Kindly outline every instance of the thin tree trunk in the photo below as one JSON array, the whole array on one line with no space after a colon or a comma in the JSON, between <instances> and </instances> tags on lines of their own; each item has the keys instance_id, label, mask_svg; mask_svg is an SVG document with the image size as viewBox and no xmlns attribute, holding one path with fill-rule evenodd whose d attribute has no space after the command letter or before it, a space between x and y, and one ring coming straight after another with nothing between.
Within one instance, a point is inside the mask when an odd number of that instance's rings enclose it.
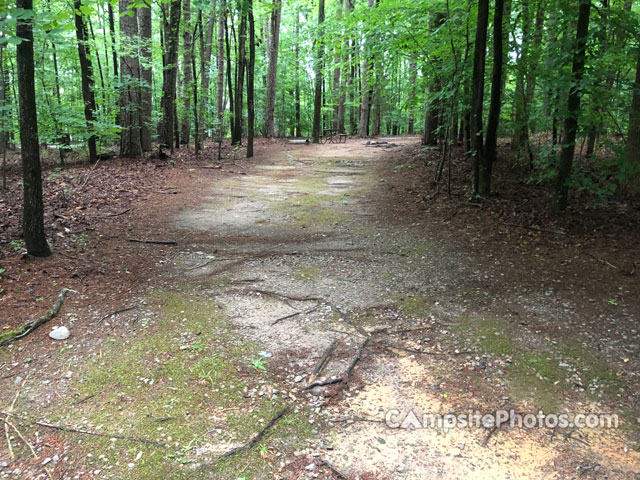
<instances>
[{"instance_id":1,"label":"thin tree trunk","mask_svg":"<svg viewBox=\"0 0 640 480\"><path fill-rule=\"evenodd\" d=\"M478 193L483 196L489 196L491 192L491 181L492 167L497 158L497 134L501 107L501 103L503 56L503 28L504 0L495 0L495 5L493 37L493 67L490 104L486 133L485 150L483 157L481 157Z\"/></svg>"},{"instance_id":2,"label":"thin tree trunk","mask_svg":"<svg viewBox=\"0 0 640 480\"><path fill-rule=\"evenodd\" d=\"M229 99L230 109L229 107L230 115L230 128L232 135L235 127L234 118L235 113L234 104L234 98L232 81L231 66L231 54L229 36L227 16L225 11L225 22L224 26L225 32L226 56L227 64L227 78Z\"/></svg>"},{"instance_id":3,"label":"thin tree trunk","mask_svg":"<svg viewBox=\"0 0 640 480\"><path fill-rule=\"evenodd\" d=\"M474 54L471 109L471 140L473 152L473 192L478 195L479 189L480 165L484 163L483 121L484 79L485 69L486 47L487 32L489 12L489 0L478 0L478 12Z\"/></svg>"},{"instance_id":4,"label":"thin tree trunk","mask_svg":"<svg viewBox=\"0 0 640 480\"><path fill-rule=\"evenodd\" d=\"M212 0L211 5L211 12L207 21L206 35L202 29L202 11L199 15L200 21L200 95L201 98L198 111L199 135L202 141L206 138L205 129L205 108L209 94L210 75L209 77L213 43L213 36L214 26L216 22L217 8L217 4L216 0ZM218 36L217 57L218 61L217 66L217 71L218 79L223 85L218 87L218 94L222 95L224 83L224 59L223 52L224 45L223 40L224 26L219 27ZM216 127L216 135L219 128L221 122ZM221 0L222 7L225 0Z\"/></svg>"},{"instance_id":5,"label":"thin tree trunk","mask_svg":"<svg viewBox=\"0 0 640 480\"><path fill-rule=\"evenodd\" d=\"M216 111L217 115L216 136L220 142L224 134L224 126L223 122L224 118L224 105L223 101L224 95L224 30L226 21L225 10L226 7L225 0L220 0L220 9L218 13L217 49L217 82L216 86L217 88Z\"/></svg>"},{"instance_id":6,"label":"thin tree trunk","mask_svg":"<svg viewBox=\"0 0 640 480\"><path fill-rule=\"evenodd\" d=\"M626 149L626 161L629 166L628 172L621 182L621 190L628 195L634 197L640 197L640 98L640 55L639 53L637 63L635 81L633 88L632 103L631 103L629 127Z\"/></svg>"},{"instance_id":7,"label":"thin tree trunk","mask_svg":"<svg viewBox=\"0 0 640 480\"><path fill-rule=\"evenodd\" d=\"M151 7L147 2L147 6L139 8L137 13L139 25L140 51L140 75L141 79L140 94L140 140L143 151L151 151L152 147L151 137L152 103L152 85L153 81L152 62L152 51L151 47L152 39L152 26Z\"/></svg>"},{"instance_id":8,"label":"thin tree trunk","mask_svg":"<svg viewBox=\"0 0 640 480\"><path fill-rule=\"evenodd\" d=\"M232 145L241 144L243 129L243 120L244 88L243 90L246 64L246 47L247 25L247 7L245 2L241 2L240 9L240 24L238 33L237 52L237 70L235 90L235 103L234 130L232 133Z\"/></svg>"},{"instance_id":9,"label":"thin tree trunk","mask_svg":"<svg viewBox=\"0 0 640 480\"><path fill-rule=\"evenodd\" d=\"M130 8L130 0L119 0L120 22L120 35L122 52L120 58L120 82L121 86L120 105L120 124L122 128L120 142L120 157L137 157L142 155L141 134L140 128L141 124L140 115L141 108L139 83L140 75L137 14L135 9ZM131 9L135 15L129 15Z\"/></svg>"},{"instance_id":10,"label":"thin tree trunk","mask_svg":"<svg viewBox=\"0 0 640 480\"><path fill-rule=\"evenodd\" d=\"M323 25L325 17L325 0L319 0L318 13L318 37L316 41L315 81L314 96L313 134L313 143L319 143L322 133L322 99L323 71L323 57L324 53L323 32Z\"/></svg>"},{"instance_id":11,"label":"thin tree trunk","mask_svg":"<svg viewBox=\"0 0 640 480\"><path fill-rule=\"evenodd\" d=\"M299 47L300 13L299 7L296 11L295 26L295 36L296 40L295 45L295 84L295 137L301 137L301 109L300 86Z\"/></svg>"},{"instance_id":12,"label":"thin tree trunk","mask_svg":"<svg viewBox=\"0 0 640 480\"><path fill-rule=\"evenodd\" d=\"M370 67L371 58L368 52L367 40L364 38L364 49L361 69L360 112L360 118L358 132L358 136L362 138L367 137L369 134L370 106L371 100L371 91L369 83ZM368 7L371 9L374 4L373 0L367 0Z\"/></svg>"},{"instance_id":13,"label":"thin tree trunk","mask_svg":"<svg viewBox=\"0 0 640 480\"><path fill-rule=\"evenodd\" d=\"M409 97L408 101L409 105L408 124L408 129L407 133L410 135L414 135L414 116L415 108L414 106L416 90L416 83L417 69L414 57L409 60Z\"/></svg>"},{"instance_id":14,"label":"thin tree trunk","mask_svg":"<svg viewBox=\"0 0 640 480\"><path fill-rule=\"evenodd\" d=\"M275 108L276 92L279 37L282 7L282 0L273 0L273 4L269 24L268 61L265 113L265 118L264 137L273 137L277 136L277 131L275 119Z\"/></svg>"},{"instance_id":15,"label":"thin tree trunk","mask_svg":"<svg viewBox=\"0 0 640 480\"><path fill-rule=\"evenodd\" d=\"M169 22L166 19L166 12L164 17L165 27L165 65L163 73L163 93L162 97L163 117L160 130L160 141L174 153L174 140L178 131L177 124L176 111L177 63L179 36L181 9L181 4L180 0L172 0L170 6Z\"/></svg>"},{"instance_id":16,"label":"thin tree trunk","mask_svg":"<svg viewBox=\"0 0 640 480\"><path fill-rule=\"evenodd\" d=\"M195 41L192 37L190 28L191 18L191 5L190 0L183 0L182 12L183 44L183 75L182 88L183 114L181 124L181 130L180 139L182 144L188 145L190 140L191 112L191 99L190 90L195 87L193 83L192 58L192 42Z\"/></svg>"},{"instance_id":17,"label":"thin tree trunk","mask_svg":"<svg viewBox=\"0 0 640 480\"><path fill-rule=\"evenodd\" d=\"M24 40L17 45L17 70L19 97L20 129L21 152L23 176L23 234L27 250L30 255L41 257L47 257L51 252L46 237L44 227L44 209L42 191L42 180L39 146L34 72L33 27L33 16L24 15L17 18L16 36ZM33 11L33 0L17 0L16 4L17 8L29 12Z\"/></svg>"},{"instance_id":18,"label":"thin tree trunk","mask_svg":"<svg viewBox=\"0 0 640 480\"><path fill-rule=\"evenodd\" d=\"M247 115L248 119L247 132L247 146L246 157L249 158L253 157L254 143L254 121L255 117L254 98L254 78L255 56L255 30L253 8L253 0L248 0L249 41L249 60L247 66Z\"/></svg>"},{"instance_id":19,"label":"thin tree trunk","mask_svg":"<svg viewBox=\"0 0 640 480\"><path fill-rule=\"evenodd\" d=\"M7 186L7 154L9 138L9 134L7 130L7 123L10 123L11 119L9 115L0 115L0 154L2 157L2 190L6 190ZM0 46L0 107L6 112L10 111L8 107L9 104L7 92L8 88L8 79L4 67L4 60L5 46Z\"/></svg>"},{"instance_id":20,"label":"thin tree trunk","mask_svg":"<svg viewBox=\"0 0 640 480\"><path fill-rule=\"evenodd\" d=\"M555 185L555 193L552 208L557 213L567 209L569 188L568 182L571 172L574 155L576 137L578 126L578 117L580 110L582 83L584 74L586 50L590 16L591 0L580 0L577 26L576 31L576 48L573 58L571 86L569 92L567 114L564 124L564 132Z\"/></svg>"}]
</instances>

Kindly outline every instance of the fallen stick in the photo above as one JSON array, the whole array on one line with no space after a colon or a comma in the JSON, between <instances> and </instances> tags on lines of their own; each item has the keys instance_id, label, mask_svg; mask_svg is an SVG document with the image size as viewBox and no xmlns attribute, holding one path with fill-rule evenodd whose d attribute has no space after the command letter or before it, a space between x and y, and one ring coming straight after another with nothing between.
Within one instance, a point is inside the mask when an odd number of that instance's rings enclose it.
<instances>
[{"instance_id":1,"label":"fallen stick","mask_svg":"<svg viewBox=\"0 0 640 480\"><path fill-rule=\"evenodd\" d=\"M166 446L157 442L141 438L112 434L92 432L62 425L51 424L37 420L34 424L47 428L73 433L110 438L113 438L135 442L142 443L164 449L166 449Z\"/></svg>"},{"instance_id":2,"label":"fallen stick","mask_svg":"<svg viewBox=\"0 0 640 480\"><path fill-rule=\"evenodd\" d=\"M409 353L422 355L443 356L449 356L467 354L474 352L468 350L464 350L456 352L434 352L419 350L412 349L404 347L391 345L393 346L386 346L387 349L392 350L394 349L404 351Z\"/></svg>"},{"instance_id":3,"label":"fallen stick","mask_svg":"<svg viewBox=\"0 0 640 480\"><path fill-rule=\"evenodd\" d=\"M134 239L128 239L129 242L138 243L152 244L167 245L177 245L177 243L178 242L169 240L170 241L156 240Z\"/></svg>"},{"instance_id":4,"label":"fallen stick","mask_svg":"<svg viewBox=\"0 0 640 480\"><path fill-rule=\"evenodd\" d=\"M295 317L302 314L308 314L313 312L320 308L321 304L319 304L314 307L308 310L304 311L298 311L288 315L279 318L272 322L271 325L273 326L277 324L282 321Z\"/></svg>"},{"instance_id":5,"label":"fallen stick","mask_svg":"<svg viewBox=\"0 0 640 480\"><path fill-rule=\"evenodd\" d=\"M103 218L115 217L123 215L131 211L131 207L120 212L113 214L108 214L101 217Z\"/></svg>"},{"instance_id":6,"label":"fallen stick","mask_svg":"<svg viewBox=\"0 0 640 480\"><path fill-rule=\"evenodd\" d=\"M367 337L360 347L357 348L357 351L348 368L345 375L345 380L348 387L349 383L350 377L354 368L361 358L361 354L364 349L370 341L372 337Z\"/></svg>"},{"instance_id":7,"label":"fallen stick","mask_svg":"<svg viewBox=\"0 0 640 480\"><path fill-rule=\"evenodd\" d=\"M322 460L319 464L319 466L324 466L326 467L340 479L342 479L347 480L347 476L326 460Z\"/></svg>"},{"instance_id":8,"label":"fallen stick","mask_svg":"<svg viewBox=\"0 0 640 480\"><path fill-rule=\"evenodd\" d=\"M302 389L303 391L308 390L309 390L318 386L325 386L332 385L343 382L343 378L338 378L329 380L320 382L321 381L316 381L310 384L309 384Z\"/></svg>"},{"instance_id":9,"label":"fallen stick","mask_svg":"<svg viewBox=\"0 0 640 480\"><path fill-rule=\"evenodd\" d=\"M317 363L312 372L312 378L314 378L325 366L328 362L330 356L336 348L338 343L338 339L336 339L324 350L323 354Z\"/></svg>"},{"instance_id":10,"label":"fallen stick","mask_svg":"<svg viewBox=\"0 0 640 480\"><path fill-rule=\"evenodd\" d=\"M129 306L131 307L126 307L115 311L105 315L97 321L101 322L111 317L124 312L132 310L138 307L135 306Z\"/></svg>"},{"instance_id":11,"label":"fallen stick","mask_svg":"<svg viewBox=\"0 0 640 480\"><path fill-rule=\"evenodd\" d=\"M47 311L45 315L36 319L27 322L17 329L0 335L0 346L6 346L16 340L24 337L36 329L56 316L63 304L66 294L71 290L66 288L62 288L53 306Z\"/></svg>"},{"instance_id":12,"label":"fallen stick","mask_svg":"<svg viewBox=\"0 0 640 480\"><path fill-rule=\"evenodd\" d=\"M242 446L233 449L220 456L219 459L227 458L236 454L243 451L251 449L254 446L263 438L267 431L271 429L277 422L281 418L289 412L289 407L286 407L277 413L258 434L253 437L249 442Z\"/></svg>"},{"instance_id":13,"label":"fallen stick","mask_svg":"<svg viewBox=\"0 0 640 480\"><path fill-rule=\"evenodd\" d=\"M493 435L498 429L498 427L497 425L491 428L491 429L483 441L482 445L483 447L487 447L490 439Z\"/></svg>"}]
</instances>

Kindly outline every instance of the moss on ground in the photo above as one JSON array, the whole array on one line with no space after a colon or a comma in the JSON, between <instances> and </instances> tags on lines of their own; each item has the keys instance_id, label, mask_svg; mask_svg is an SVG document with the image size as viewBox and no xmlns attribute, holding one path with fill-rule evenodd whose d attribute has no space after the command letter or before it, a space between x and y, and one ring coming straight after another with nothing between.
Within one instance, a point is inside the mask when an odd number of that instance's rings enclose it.
<instances>
[{"instance_id":1,"label":"moss on ground","mask_svg":"<svg viewBox=\"0 0 640 480\"><path fill-rule=\"evenodd\" d=\"M252 408L252 400L245 398L245 391L259 381L268 379L268 372L251 369L251 362L258 358L258 344L245 342L230 332L225 315L218 305L175 293L163 293L156 298L161 316L149 326L148 331L128 340L114 339L106 341L101 352L82 367L78 380L70 387L76 393L63 404L44 412L51 421L77 426L89 430L145 439L165 445L166 449L133 441L103 437L68 434L68 440L74 447L74 458L91 469L107 469L117 478L147 479L152 478L211 478L211 471L232 472L241 469L259 472L269 470L268 462L256 462L253 451L240 455L218 465L213 459L195 455L195 449L205 444L218 444L221 439L211 432L222 420L225 439L243 441L262 428L255 416L265 417L283 404L264 398L259 405ZM275 429L265 442L278 441L279 432L292 442L291 431ZM295 427L303 434L309 435L303 425ZM206 470L197 465L212 462ZM237 412L226 416L227 411Z\"/></svg>"},{"instance_id":2,"label":"moss on ground","mask_svg":"<svg viewBox=\"0 0 640 480\"><path fill-rule=\"evenodd\" d=\"M299 280L308 282L313 281L321 277L322 273L322 270L316 267L301 267L297 269L297 270L293 272L293 277Z\"/></svg>"},{"instance_id":3,"label":"moss on ground","mask_svg":"<svg viewBox=\"0 0 640 480\"><path fill-rule=\"evenodd\" d=\"M421 295L416 295L397 297L394 302L398 305L399 313L404 317L419 317L423 318L429 316L432 310L434 303L434 298L423 294Z\"/></svg>"}]
</instances>

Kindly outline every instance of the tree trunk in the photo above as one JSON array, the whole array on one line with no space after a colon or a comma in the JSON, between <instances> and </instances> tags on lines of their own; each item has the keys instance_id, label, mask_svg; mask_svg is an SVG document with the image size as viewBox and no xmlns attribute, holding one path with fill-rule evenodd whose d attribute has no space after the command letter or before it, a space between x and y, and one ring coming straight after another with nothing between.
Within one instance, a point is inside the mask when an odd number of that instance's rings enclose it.
<instances>
[{"instance_id":1,"label":"tree trunk","mask_svg":"<svg viewBox=\"0 0 640 480\"><path fill-rule=\"evenodd\" d=\"M118 62L116 42L115 25L113 5L109 2L105 2L107 3L109 23L109 31L111 43L112 58L113 70L113 76L116 86L119 81ZM120 125L120 112L118 109L118 113L116 113L115 121L116 125Z\"/></svg>"},{"instance_id":2,"label":"tree trunk","mask_svg":"<svg viewBox=\"0 0 640 480\"><path fill-rule=\"evenodd\" d=\"M81 73L82 94L84 105L84 113L89 135L88 141L89 157L89 163L95 163L97 159L96 137L94 133L94 128L96 104L93 88L94 87L93 72L90 55L88 40L87 28L81 10L82 4L81 0L74 0L75 20L76 33Z\"/></svg>"},{"instance_id":3,"label":"tree trunk","mask_svg":"<svg viewBox=\"0 0 640 480\"><path fill-rule=\"evenodd\" d=\"M190 140L191 112L191 97L190 93L191 89L196 87L193 84L192 57L192 36L190 28L191 20L191 5L190 0L183 0L182 13L183 43L183 70L182 93L182 101L183 109L182 114L180 140L182 144L188 145Z\"/></svg>"},{"instance_id":4,"label":"tree trunk","mask_svg":"<svg viewBox=\"0 0 640 480\"><path fill-rule=\"evenodd\" d=\"M567 209L569 188L568 182L571 172L574 155L576 137L578 126L578 117L580 110L582 83L584 74L586 46L589 26L591 4L591 0L580 0L577 26L576 31L576 47L573 58L571 86L569 92L567 114L564 124L564 132L555 185L555 193L553 201L553 211L557 213Z\"/></svg>"},{"instance_id":5,"label":"tree trunk","mask_svg":"<svg viewBox=\"0 0 640 480\"><path fill-rule=\"evenodd\" d=\"M245 1L240 3L240 22L237 45L237 72L235 90L235 104L234 127L232 134L232 145L241 144L243 129L243 107L244 81L246 62L247 13Z\"/></svg>"},{"instance_id":6,"label":"tree trunk","mask_svg":"<svg viewBox=\"0 0 640 480\"><path fill-rule=\"evenodd\" d=\"M316 41L315 81L314 96L313 135L313 143L319 143L323 128L322 123L322 99L323 71L323 61L324 49L322 29L325 17L325 0L319 0L318 13L318 37Z\"/></svg>"},{"instance_id":7,"label":"tree trunk","mask_svg":"<svg viewBox=\"0 0 640 480\"><path fill-rule=\"evenodd\" d=\"M254 129L254 119L255 115L254 100L254 78L255 56L255 30L253 8L253 0L248 0L249 41L249 60L247 64L247 146L246 157L249 158L253 157Z\"/></svg>"},{"instance_id":8,"label":"tree trunk","mask_svg":"<svg viewBox=\"0 0 640 480\"><path fill-rule=\"evenodd\" d=\"M217 12L217 0L212 0L211 5L211 12L207 21L206 33L202 31L202 12L200 12L200 21L201 25L200 38L200 101L198 109L199 136L202 142L206 137L205 128L205 108L209 94L210 75L209 75L213 45L213 33L217 14L218 19L223 18L223 14ZM220 20L218 20L218 30L216 55L217 61L217 94L216 99L218 99L218 95L222 95L224 86L224 25L220 25ZM222 119L216 126L216 137L222 125ZM216 100L216 107L221 109L222 100L220 100L220 106ZM224 9L224 0L221 0L220 5Z\"/></svg>"},{"instance_id":9,"label":"tree trunk","mask_svg":"<svg viewBox=\"0 0 640 480\"><path fill-rule=\"evenodd\" d=\"M140 94L140 131L142 151L151 151L152 147L151 143L152 95L152 83L153 79L152 64L152 51L151 47L152 39L152 28L151 7L147 2L147 6L138 9L139 34L140 36L140 57L141 61L140 70L141 81Z\"/></svg>"},{"instance_id":10,"label":"tree trunk","mask_svg":"<svg viewBox=\"0 0 640 480\"><path fill-rule=\"evenodd\" d=\"M121 91L120 98L120 124L122 128L120 142L120 157L137 157L142 155L141 134L141 122L140 118L141 106L139 83L140 79L140 70L138 50L138 27L136 9L132 7L130 0L119 0L121 46L122 52L120 58L120 76ZM129 11L133 11L134 15L129 15Z\"/></svg>"},{"instance_id":11,"label":"tree trunk","mask_svg":"<svg viewBox=\"0 0 640 480\"><path fill-rule=\"evenodd\" d=\"M167 7L164 7L163 22L164 20L165 50L164 54L165 58L163 74L163 93L161 102L163 109L163 118L161 122L159 135L161 144L171 149L172 155L174 152L174 140L177 131L176 106L177 61L178 51L181 8L181 4L180 0L172 0L170 6L169 20L166 19L166 13Z\"/></svg>"},{"instance_id":12,"label":"tree trunk","mask_svg":"<svg viewBox=\"0 0 640 480\"><path fill-rule=\"evenodd\" d=\"M295 47L295 77L296 81L295 88L295 137L301 137L301 109L300 86L299 47L300 14L299 9L296 10L295 27L295 36L296 40Z\"/></svg>"},{"instance_id":13,"label":"tree trunk","mask_svg":"<svg viewBox=\"0 0 640 480\"><path fill-rule=\"evenodd\" d=\"M230 109L229 107L230 115L229 121L230 123L230 129L232 136L235 128L234 115L235 115L234 102L234 98L232 81L231 66L231 54L229 37L229 33L226 10L225 9L224 22L225 35L227 74L227 79L229 99Z\"/></svg>"},{"instance_id":14,"label":"tree trunk","mask_svg":"<svg viewBox=\"0 0 640 480\"><path fill-rule=\"evenodd\" d=\"M629 129L626 147L626 155L627 171L625 176L621 181L621 190L628 195L636 198L640 197L640 55L639 53L637 63L635 81L633 88L633 93L630 114Z\"/></svg>"},{"instance_id":15,"label":"tree trunk","mask_svg":"<svg viewBox=\"0 0 640 480\"><path fill-rule=\"evenodd\" d=\"M489 0L479 0L474 55L471 106L470 122L471 130L470 135L473 154L473 190L474 194L479 194L479 189L480 165L484 163L483 121L484 79L485 69L486 47L487 32L489 12Z\"/></svg>"},{"instance_id":16,"label":"tree trunk","mask_svg":"<svg viewBox=\"0 0 640 480\"><path fill-rule=\"evenodd\" d=\"M51 254L46 238L44 227L44 210L42 192L42 181L38 132L34 71L34 56L33 17L25 15L17 18L16 36L23 40L17 47L17 70L19 97L20 129L21 152L23 176L23 234L27 250L30 255L41 257L45 257ZM33 11L33 0L17 0L16 4L17 8L29 12Z\"/></svg>"},{"instance_id":17,"label":"tree trunk","mask_svg":"<svg viewBox=\"0 0 640 480\"><path fill-rule=\"evenodd\" d=\"M275 108L277 75L278 54L279 46L279 37L282 7L282 0L273 0L273 10L272 8L269 24L269 33L270 39L268 43L268 67L266 93L265 118L264 137L273 137L277 136L277 132L275 118Z\"/></svg>"},{"instance_id":18,"label":"tree trunk","mask_svg":"<svg viewBox=\"0 0 640 480\"><path fill-rule=\"evenodd\" d=\"M414 108L416 89L416 83L417 69L414 57L409 60L409 97L408 101L409 105L408 124L408 129L407 133L410 135L414 135L414 118L415 106Z\"/></svg>"},{"instance_id":19,"label":"tree trunk","mask_svg":"<svg viewBox=\"0 0 640 480\"><path fill-rule=\"evenodd\" d=\"M218 13L217 50L216 54L217 62L217 75L216 92L217 96L216 101L216 111L217 115L216 136L220 142L224 135L224 102L223 104L224 96L224 28L226 21L226 17L225 13L226 5L225 0L220 0L220 9Z\"/></svg>"},{"instance_id":20,"label":"tree trunk","mask_svg":"<svg viewBox=\"0 0 640 480\"><path fill-rule=\"evenodd\" d=\"M495 5L493 37L493 67L490 106L488 116L485 145L485 151L479 166L480 170L478 192L481 196L489 196L491 191L491 181L492 167L497 158L497 135L501 106L501 102L503 58L503 26L504 0L495 0Z\"/></svg>"}]
</instances>

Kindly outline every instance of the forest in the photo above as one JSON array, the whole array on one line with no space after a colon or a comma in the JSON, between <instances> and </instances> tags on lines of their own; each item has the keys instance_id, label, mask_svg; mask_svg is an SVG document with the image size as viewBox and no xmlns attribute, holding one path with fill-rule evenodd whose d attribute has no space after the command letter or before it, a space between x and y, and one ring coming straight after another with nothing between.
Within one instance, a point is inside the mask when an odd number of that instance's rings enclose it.
<instances>
[{"instance_id":1,"label":"forest","mask_svg":"<svg viewBox=\"0 0 640 480\"><path fill-rule=\"evenodd\" d=\"M0 0L0 432L0 477L62 479L301 479L351 480L637 478L640 471L640 281L640 0ZM499 411L535 423L501 423Z\"/></svg>"},{"instance_id":2,"label":"forest","mask_svg":"<svg viewBox=\"0 0 640 480\"><path fill-rule=\"evenodd\" d=\"M573 2L560 0L476 2L426 0L409 5L395 1L339 2L259 2L214 0L210 2L76 2L72 5L53 1L3 3L0 21L0 149L5 173L7 152L21 145L27 201L25 229L39 231L38 145L55 148L63 165L67 152L75 148L92 164L105 154L139 158L156 145L171 151L189 144L198 152L207 138L220 142L229 135L233 145L246 141L247 157L252 155L254 137L308 136L318 143L325 129L360 137L422 132L422 144L440 149L441 160L436 177L441 180L453 146L462 145L473 170L469 182L472 195L491 195L492 166L498 159L498 138L504 138L531 172L531 182L554 182L553 210L565 210L571 190L588 190L605 200L614 195L638 196L640 185L638 150L640 146L638 16L632 1ZM47 250L35 238L29 250L36 255Z\"/></svg>"}]
</instances>

